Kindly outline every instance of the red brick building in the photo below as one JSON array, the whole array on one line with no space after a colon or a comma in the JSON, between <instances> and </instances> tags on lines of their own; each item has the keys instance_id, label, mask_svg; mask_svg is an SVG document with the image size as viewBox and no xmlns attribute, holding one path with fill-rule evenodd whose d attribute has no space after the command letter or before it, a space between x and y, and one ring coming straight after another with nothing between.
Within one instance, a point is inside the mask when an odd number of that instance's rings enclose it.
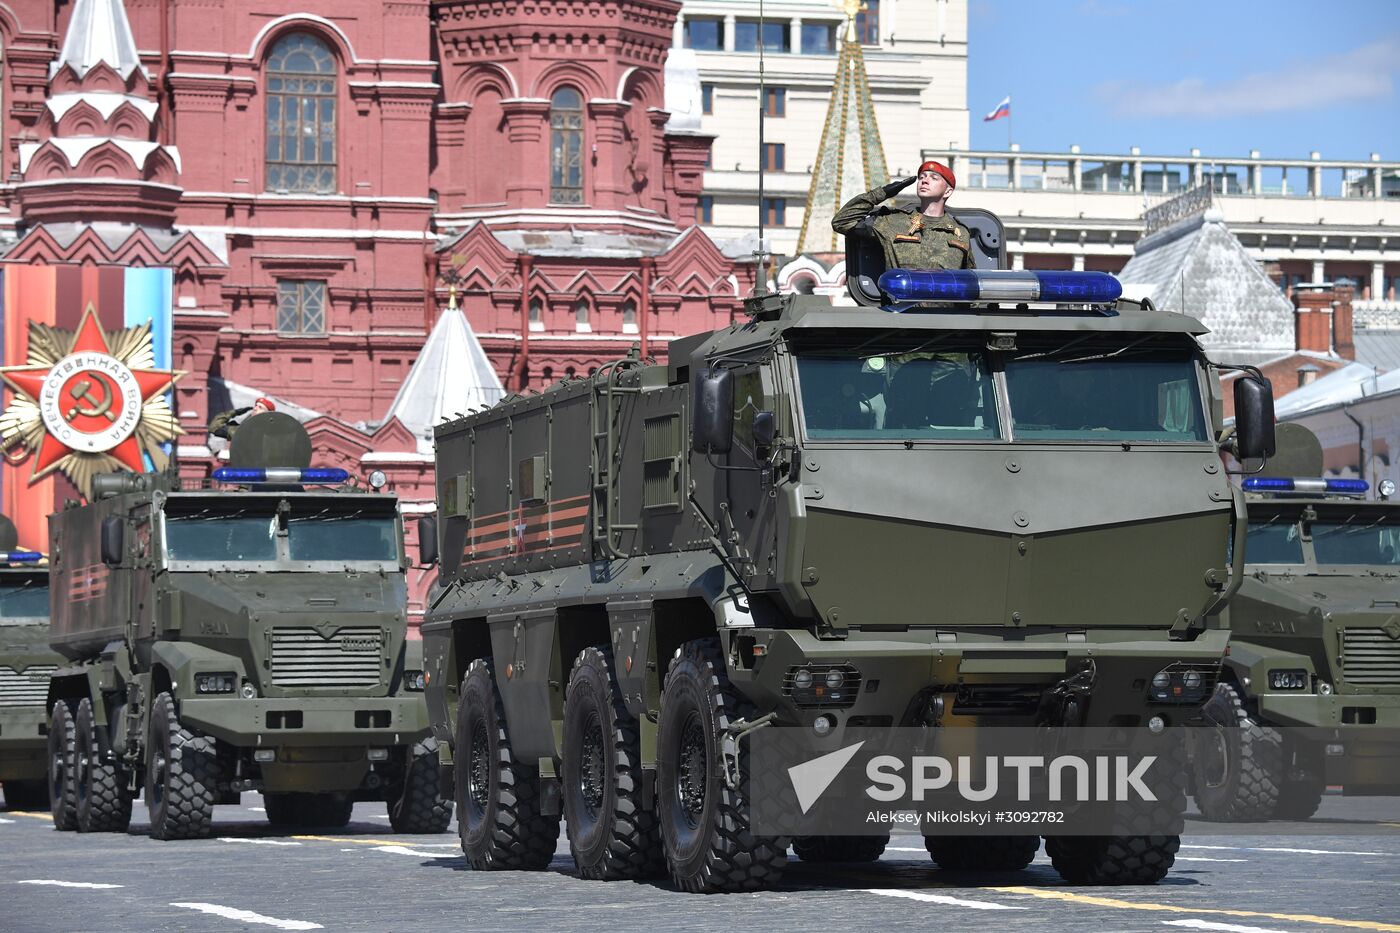
<instances>
[{"instance_id":1,"label":"red brick building","mask_svg":"<svg viewBox=\"0 0 1400 933\"><path fill-rule=\"evenodd\" d=\"M190 373L176 387L182 470L200 475L212 464L203 429L212 413L261 393L272 396L308 424L319 457L361 473L380 467L415 509L431 500L431 459L424 419L499 389L488 373L474 379L459 368L482 350L507 390L535 388L625 354L632 343L662 357L668 338L729 323L754 280L750 260L729 257L692 222L711 138L676 126L665 106L664 64L680 2L669 0L503 2L320 0L218 3L207 0L5 0L0 7L0 228L6 262L165 265L174 268L173 365ZM444 327L436 374L407 379L452 288L471 328Z\"/></svg>"}]
</instances>

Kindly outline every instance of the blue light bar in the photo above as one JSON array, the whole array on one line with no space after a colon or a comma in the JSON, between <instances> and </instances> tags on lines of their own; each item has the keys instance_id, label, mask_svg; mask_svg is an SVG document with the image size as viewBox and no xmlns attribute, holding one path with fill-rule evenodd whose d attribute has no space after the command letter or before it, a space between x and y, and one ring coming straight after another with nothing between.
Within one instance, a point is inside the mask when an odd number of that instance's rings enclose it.
<instances>
[{"instance_id":1,"label":"blue light bar","mask_svg":"<svg viewBox=\"0 0 1400 933\"><path fill-rule=\"evenodd\" d=\"M1335 493L1357 495L1365 494L1370 489L1368 481L1358 479L1336 478L1249 477L1244 480L1242 486L1247 491L1275 492L1288 491L1306 493Z\"/></svg>"},{"instance_id":2,"label":"blue light bar","mask_svg":"<svg viewBox=\"0 0 1400 933\"><path fill-rule=\"evenodd\" d=\"M349 479L348 471L337 468L238 468L223 467L213 470L213 477L216 481L228 483L327 484L343 483Z\"/></svg>"},{"instance_id":3,"label":"blue light bar","mask_svg":"<svg viewBox=\"0 0 1400 933\"><path fill-rule=\"evenodd\" d=\"M37 563L43 560L43 554L38 552L20 551L0 551L0 564L7 563Z\"/></svg>"},{"instance_id":4,"label":"blue light bar","mask_svg":"<svg viewBox=\"0 0 1400 933\"><path fill-rule=\"evenodd\" d=\"M926 270L890 269L880 276L878 288L896 304L944 301L959 302L983 301L1106 304L1117 301L1122 295L1122 285L1114 276L1101 272L1069 271L957 270Z\"/></svg>"}]
</instances>

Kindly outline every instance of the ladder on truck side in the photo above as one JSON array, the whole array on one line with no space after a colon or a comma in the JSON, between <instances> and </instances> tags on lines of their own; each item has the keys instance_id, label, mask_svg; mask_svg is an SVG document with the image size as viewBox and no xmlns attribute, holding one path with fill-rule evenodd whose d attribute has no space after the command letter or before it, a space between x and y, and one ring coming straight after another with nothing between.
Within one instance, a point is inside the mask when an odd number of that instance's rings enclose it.
<instances>
[{"instance_id":1,"label":"ladder on truck side","mask_svg":"<svg viewBox=\"0 0 1400 933\"><path fill-rule=\"evenodd\" d=\"M606 363L595 373L590 405L592 440L590 447L590 474L592 482L591 531L595 557L622 559L631 555L618 546L618 536L626 532L637 532L641 526L635 522L624 523L615 521L621 506L620 478L622 449L619 422L625 396L641 392L640 385L624 386L619 383L623 375L640 367L642 363L635 347L628 357Z\"/></svg>"}]
</instances>

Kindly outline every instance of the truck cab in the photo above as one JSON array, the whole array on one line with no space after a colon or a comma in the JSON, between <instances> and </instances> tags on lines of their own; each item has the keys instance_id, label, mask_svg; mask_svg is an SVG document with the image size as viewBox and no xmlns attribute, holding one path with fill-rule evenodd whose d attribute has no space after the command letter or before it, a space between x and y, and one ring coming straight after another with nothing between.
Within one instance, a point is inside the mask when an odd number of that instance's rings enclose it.
<instances>
[{"instance_id":1,"label":"truck cab","mask_svg":"<svg viewBox=\"0 0 1400 933\"><path fill-rule=\"evenodd\" d=\"M14 527L7 518L0 517L0 781L8 809L45 809L48 805L45 758L47 717L45 704L50 676L62 659L48 647L49 599L49 575L44 554L15 547Z\"/></svg>"}]
</instances>

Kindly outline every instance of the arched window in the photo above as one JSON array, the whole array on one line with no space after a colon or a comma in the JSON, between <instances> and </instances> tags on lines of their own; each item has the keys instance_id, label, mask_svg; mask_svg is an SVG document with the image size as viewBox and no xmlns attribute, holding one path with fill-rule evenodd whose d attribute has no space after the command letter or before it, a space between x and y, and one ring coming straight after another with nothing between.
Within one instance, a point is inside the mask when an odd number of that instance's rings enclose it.
<instances>
[{"instance_id":1,"label":"arched window","mask_svg":"<svg viewBox=\"0 0 1400 933\"><path fill-rule=\"evenodd\" d=\"M336 189L336 63L327 45L309 34L291 34L275 43L267 62L266 190L312 193L333 193Z\"/></svg>"},{"instance_id":2,"label":"arched window","mask_svg":"<svg viewBox=\"0 0 1400 933\"><path fill-rule=\"evenodd\" d=\"M622 330L625 333L638 333L637 309L635 302L630 299L626 299L621 306Z\"/></svg>"},{"instance_id":3,"label":"arched window","mask_svg":"<svg viewBox=\"0 0 1400 933\"><path fill-rule=\"evenodd\" d=\"M557 203L583 204L583 105L581 95L574 88L564 87L556 90L551 99L550 121L551 129L551 201Z\"/></svg>"},{"instance_id":4,"label":"arched window","mask_svg":"<svg viewBox=\"0 0 1400 933\"><path fill-rule=\"evenodd\" d=\"M531 330L544 330L543 317L543 306L542 301L538 298L533 298L529 301L528 308L528 322Z\"/></svg>"},{"instance_id":5,"label":"arched window","mask_svg":"<svg viewBox=\"0 0 1400 933\"><path fill-rule=\"evenodd\" d=\"M576 330L583 332L591 331L590 308L586 299L580 299L575 306Z\"/></svg>"}]
</instances>

